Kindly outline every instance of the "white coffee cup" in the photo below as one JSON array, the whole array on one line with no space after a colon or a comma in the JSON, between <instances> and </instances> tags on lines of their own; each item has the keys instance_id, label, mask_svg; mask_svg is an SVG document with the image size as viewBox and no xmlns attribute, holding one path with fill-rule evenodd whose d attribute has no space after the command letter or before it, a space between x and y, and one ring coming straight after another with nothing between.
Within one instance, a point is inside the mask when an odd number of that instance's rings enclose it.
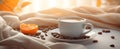
<instances>
[{"instance_id":1,"label":"white coffee cup","mask_svg":"<svg viewBox=\"0 0 120 49\"><path fill-rule=\"evenodd\" d=\"M62 19L60 20L59 21L59 28L60 34L67 36L74 37L78 37L83 34L89 33L93 28L93 25L90 23L86 23L86 19L76 19L78 20L74 19ZM92 28L88 30L86 32L85 30L87 29L85 29L88 25Z\"/></svg>"}]
</instances>

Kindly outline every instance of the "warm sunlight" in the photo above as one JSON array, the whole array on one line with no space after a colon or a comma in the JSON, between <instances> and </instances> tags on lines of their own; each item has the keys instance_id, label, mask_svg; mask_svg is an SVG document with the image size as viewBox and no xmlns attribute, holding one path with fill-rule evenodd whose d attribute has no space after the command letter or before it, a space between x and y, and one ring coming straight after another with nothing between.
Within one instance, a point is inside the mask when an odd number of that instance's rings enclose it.
<instances>
[{"instance_id":1,"label":"warm sunlight","mask_svg":"<svg viewBox=\"0 0 120 49\"><path fill-rule=\"evenodd\" d=\"M35 9L37 8L37 10L42 10L48 8L56 7L59 8L71 8L83 5L84 4L86 4L84 0L31 0L33 3L32 4ZM88 5L89 5L89 4L88 3ZM45 8L43 8L43 7L44 7ZM40 9L38 9L38 8L39 8Z\"/></svg>"},{"instance_id":2,"label":"warm sunlight","mask_svg":"<svg viewBox=\"0 0 120 49\"><path fill-rule=\"evenodd\" d=\"M57 2L56 1L58 0L48 0L48 7L56 7Z\"/></svg>"},{"instance_id":3,"label":"warm sunlight","mask_svg":"<svg viewBox=\"0 0 120 49\"><path fill-rule=\"evenodd\" d=\"M95 3L96 5L95 0L28 0L32 2L32 4L24 8L23 9L24 12L22 13L33 12L34 12L46 9L55 7L60 8L71 8L83 6L96 6ZM93 5L93 3L94 3L94 4ZM32 11L31 12L31 10L32 10Z\"/></svg>"}]
</instances>

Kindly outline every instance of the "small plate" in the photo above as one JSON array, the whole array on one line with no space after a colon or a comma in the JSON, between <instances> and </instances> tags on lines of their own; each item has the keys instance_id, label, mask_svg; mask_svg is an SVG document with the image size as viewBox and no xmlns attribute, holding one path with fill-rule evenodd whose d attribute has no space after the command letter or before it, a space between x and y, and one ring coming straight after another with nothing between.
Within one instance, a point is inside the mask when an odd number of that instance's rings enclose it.
<instances>
[{"instance_id":1,"label":"small plate","mask_svg":"<svg viewBox=\"0 0 120 49\"><path fill-rule=\"evenodd\" d=\"M54 37L51 33L55 33L53 32L58 33L56 32L60 33L58 28L50 31L48 31L48 35L47 39L50 40L60 41L69 42L78 42L82 41L89 40L95 37L96 35L94 31L92 31L86 34L86 36L90 36L90 38L84 39L77 39L75 40L71 39L73 40L69 39L62 39Z\"/></svg>"}]
</instances>

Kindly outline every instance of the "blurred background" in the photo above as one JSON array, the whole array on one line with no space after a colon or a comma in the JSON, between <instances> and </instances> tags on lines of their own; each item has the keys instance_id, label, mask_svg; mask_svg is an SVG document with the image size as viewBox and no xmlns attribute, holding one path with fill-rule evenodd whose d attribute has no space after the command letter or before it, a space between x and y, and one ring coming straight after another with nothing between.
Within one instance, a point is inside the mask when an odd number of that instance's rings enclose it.
<instances>
[{"instance_id":1,"label":"blurred background","mask_svg":"<svg viewBox=\"0 0 120 49\"><path fill-rule=\"evenodd\" d=\"M113 2L113 4L110 5L113 5L115 3L118 3L113 1L118 1L119 3L119 0L13 0L15 1L11 0L0 0L0 11L11 11L17 13L23 14L31 12L36 12L42 10L48 9L51 8L56 8L54 7L58 8L62 8L69 9L82 6L86 6L99 7L99 8L106 7L104 6L109 3L106 3L106 1L109 2Z\"/></svg>"},{"instance_id":2,"label":"blurred background","mask_svg":"<svg viewBox=\"0 0 120 49\"><path fill-rule=\"evenodd\" d=\"M96 7L96 2L99 0L26 0L32 2L32 4L28 6L23 9L24 11L28 11L29 12L32 8L32 11L36 12L37 11L51 8L55 7L60 8L67 8L65 9L71 8L83 6L91 6Z\"/></svg>"}]
</instances>

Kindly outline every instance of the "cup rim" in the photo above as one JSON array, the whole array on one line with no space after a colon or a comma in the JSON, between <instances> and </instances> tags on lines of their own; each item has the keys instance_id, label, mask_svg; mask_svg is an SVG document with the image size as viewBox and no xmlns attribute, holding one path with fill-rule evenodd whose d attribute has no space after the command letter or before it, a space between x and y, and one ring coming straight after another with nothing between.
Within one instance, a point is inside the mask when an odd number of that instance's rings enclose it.
<instances>
[{"instance_id":1,"label":"cup rim","mask_svg":"<svg viewBox=\"0 0 120 49\"><path fill-rule=\"evenodd\" d=\"M67 22L65 21L61 21L64 20L78 20L78 22L85 22L87 20L84 18L80 18L82 19L60 19L62 20L58 19L59 22ZM68 22L71 23L77 23L75 22Z\"/></svg>"}]
</instances>

